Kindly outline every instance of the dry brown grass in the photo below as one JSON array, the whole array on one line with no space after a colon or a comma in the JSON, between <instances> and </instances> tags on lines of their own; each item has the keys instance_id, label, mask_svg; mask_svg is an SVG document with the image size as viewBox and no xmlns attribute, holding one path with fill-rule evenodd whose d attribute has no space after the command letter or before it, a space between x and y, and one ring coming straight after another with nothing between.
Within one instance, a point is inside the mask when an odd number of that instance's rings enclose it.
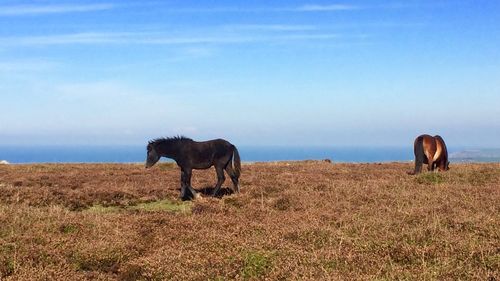
<instances>
[{"instance_id":1,"label":"dry brown grass","mask_svg":"<svg viewBox=\"0 0 500 281\"><path fill-rule=\"evenodd\" d=\"M0 280L16 280L272 280L399 279L500 280L500 164L473 164L453 165L449 172L408 176L405 172L412 169L411 164L401 163L373 164L337 164L307 161L286 163L257 163L243 166L242 193L217 199L208 197L195 202L178 202L179 173L176 167L166 164L145 171L142 165L109 164L19 165L0 166ZM193 184L197 190L215 184L214 170L194 172Z\"/></svg>"}]
</instances>

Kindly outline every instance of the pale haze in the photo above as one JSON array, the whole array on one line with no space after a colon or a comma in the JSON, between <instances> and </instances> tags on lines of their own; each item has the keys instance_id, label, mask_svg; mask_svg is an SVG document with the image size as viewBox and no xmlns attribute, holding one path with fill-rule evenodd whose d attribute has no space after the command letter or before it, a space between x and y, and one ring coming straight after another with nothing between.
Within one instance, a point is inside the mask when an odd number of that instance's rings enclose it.
<instances>
[{"instance_id":1,"label":"pale haze","mask_svg":"<svg viewBox=\"0 0 500 281\"><path fill-rule=\"evenodd\" d=\"M199 140L223 137L240 145L350 145L371 146L386 145L411 146L415 136L422 133L441 134L451 146L500 147L500 1L167 1L7 1L0 2L0 145L85 144L97 145L118 144L143 144L148 140L160 136L183 135Z\"/></svg>"}]
</instances>

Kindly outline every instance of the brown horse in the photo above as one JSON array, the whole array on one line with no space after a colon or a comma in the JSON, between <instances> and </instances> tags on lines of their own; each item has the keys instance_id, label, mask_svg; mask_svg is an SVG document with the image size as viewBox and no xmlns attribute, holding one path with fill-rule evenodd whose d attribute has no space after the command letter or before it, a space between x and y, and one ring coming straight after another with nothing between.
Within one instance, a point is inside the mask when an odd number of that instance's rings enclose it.
<instances>
[{"instance_id":1,"label":"brown horse","mask_svg":"<svg viewBox=\"0 0 500 281\"><path fill-rule=\"evenodd\" d=\"M440 171L445 171L449 169L449 165L447 148L445 143L443 139L438 135L433 137L429 135L424 134L417 137L414 142L415 165L415 169L413 172L409 172L409 174L417 174L421 172L423 163L428 164L428 171L434 171L435 167L438 167Z\"/></svg>"}]
</instances>

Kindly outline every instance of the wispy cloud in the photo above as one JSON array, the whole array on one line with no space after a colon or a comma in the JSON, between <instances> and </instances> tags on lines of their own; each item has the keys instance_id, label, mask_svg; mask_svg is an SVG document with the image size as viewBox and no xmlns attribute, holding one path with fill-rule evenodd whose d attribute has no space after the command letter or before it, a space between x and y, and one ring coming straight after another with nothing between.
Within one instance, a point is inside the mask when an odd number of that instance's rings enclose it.
<instances>
[{"instance_id":1,"label":"wispy cloud","mask_svg":"<svg viewBox=\"0 0 500 281\"><path fill-rule=\"evenodd\" d=\"M154 33L112 32L90 32L86 33L82 33L55 35L18 37L5 37L0 40L0 46L7 47L13 47L18 46L25 47L59 45L78 45L91 44L95 45L118 44L180 45L213 44L237 44L267 42L274 42L300 40L325 40L337 38L339 34L327 33L308 33L298 32L282 34L244 34L218 33L214 35L202 35L180 36L169 35L160 33Z\"/></svg>"},{"instance_id":2,"label":"wispy cloud","mask_svg":"<svg viewBox=\"0 0 500 281\"><path fill-rule=\"evenodd\" d=\"M56 68L60 65L57 63L52 61L42 60L19 60L15 61L4 61L0 62L0 73L2 72L12 74L10 73L23 72L21 73L31 72L48 71Z\"/></svg>"},{"instance_id":3,"label":"wispy cloud","mask_svg":"<svg viewBox=\"0 0 500 281\"><path fill-rule=\"evenodd\" d=\"M402 9L425 8L436 8L449 6L446 2L442 3L438 2L434 3L412 3L403 2L399 3L386 3L382 4L378 3L372 3L364 5L348 4L338 3L340 4L313 4L315 3L292 6L257 7L233 7L229 6L223 7L212 7L190 8L181 8L165 9L164 12L183 13L279 13L283 12L300 13L300 12L307 13L336 12L372 9L384 10L389 9Z\"/></svg>"},{"instance_id":4,"label":"wispy cloud","mask_svg":"<svg viewBox=\"0 0 500 281\"><path fill-rule=\"evenodd\" d=\"M5 37L0 40L0 45L7 46L33 46L56 45L85 44L126 43L132 34L130 33L114 33L92 32L87 32L85 33L64 34L58 35L35 36L15 37Z\"/></svg>"},{"instance_id":5,"label":"wispy cloud","mask_svg":"<svg viewBox=\"0 0 500 281\"><path fill-rule=\"evenodd\" d=\"M264 13L297 12L326 12L345 11L362 9L367 7L363 6L347 4L331 4L327 5L317 4L303 4L305 5L291 6L257 7L234 7L230 6L220 7L210 7L188 8L173 8L165 9L164 12L183 13Z\"/></svg>"},{"instance_id":6,"label":"wispy cloud","mask_svg":"<svg viewBox=\"0 0 500 281\"><path fill-rule=\"evenodd\" d=\"M102 3L100 4L89 4L73 5L69 4L61 5L27 5L5 6L0 6L0 16L28 16L33 15L56 14L86 12L98 11L109 10L117 7L113 4L107 3Z\"/></svg>"},{"instance_id":7,"label":"wispy cloud","mask_svg":"<svg viewBox=\"0 0 500 281\"><path fill-rule=\"evenodd\" d=\"M312 25L300 25L278 24L235 24L233 25L226 25L225 28L230 30L234 30L257 31L281 31L285 32L292 31L309 31L319 29Z\"/></svg>"},{"instance_id":8,"label":"wispy cloud","mask_svg":"<svg viewBox=\"0 0 500 281\"><path fill-rule=\"evenodd\" d=\"M296 7L296 11L309 12L325 12L338 11L357 10L362 8L360 6L345 4L320 5L314 4L307 4L309 5L304 5L297 8Z\"/></svg>"},{"instance_id":9,"label":"wispy cloud","mask_svg":"<svg viewBox=\"0 0 500 281\"><path fill-rule=\"evenodd\" d=\"M53 126L72 131L76 123L78 127L88 131L95 131L104 133L109 130L113 131L130 130L150 130L155 127L157 132L161 122L151 120L170 120L171 124L183 124L187 120L182 113L192 111L192 107L173 95L159 94L153 88L141 87L121 81L108 81L104 80L79 83L68 82L51 86L51 99L55 107L61 107L57 112L49 112L44 118L54 120L60 117L61 112L70 118L65 118ZM167 111L162 107L152 107L151 104L162 104L170 106Z\"/></svg>"}]
</instances>

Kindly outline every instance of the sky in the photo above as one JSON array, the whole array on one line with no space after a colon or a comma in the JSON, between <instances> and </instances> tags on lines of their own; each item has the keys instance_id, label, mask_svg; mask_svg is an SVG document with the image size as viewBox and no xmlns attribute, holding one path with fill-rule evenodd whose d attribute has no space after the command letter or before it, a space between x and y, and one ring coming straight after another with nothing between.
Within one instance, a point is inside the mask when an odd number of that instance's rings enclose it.
<instances>
[{"instance_id":1,"label":"sky","mask_svg":"<svg viewBox=\"0 0 500 281\"><path fill-rule=\"evenodd\" d=\"M199 140L223 138L240 145L412 146L414 137L422 133L439 134L452 146L500 147L500 1L432 0L329 1L313 0L271 1L192 1L188 0L168 1L24 1L2 0L0 4L0 145L75 145L143 144L154 137L183 135Z\"/></svg>"}]
</instances>

